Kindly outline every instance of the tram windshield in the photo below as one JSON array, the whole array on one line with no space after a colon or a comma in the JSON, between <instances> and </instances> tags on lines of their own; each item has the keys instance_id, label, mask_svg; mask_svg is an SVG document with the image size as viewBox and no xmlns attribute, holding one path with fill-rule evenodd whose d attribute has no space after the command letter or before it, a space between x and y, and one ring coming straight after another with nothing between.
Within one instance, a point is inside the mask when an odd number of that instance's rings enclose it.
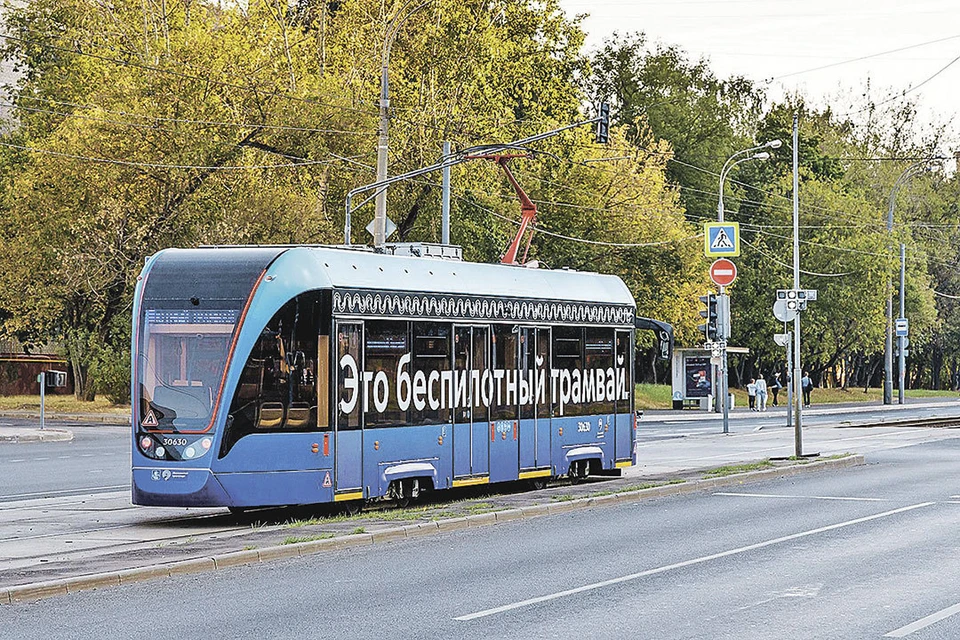
<instances>
[{"instance_id":1,"label":"tram windshield","mask_svg":"<svg viewBox=\"0 0 960 640\"><path fill-rule=\"evenodd\" d=\"M138 359L138 379L140 383L141 427L162 432L204 431L209 425L225 368L231 340L239 312L233 309L217 310L189 310L145 309L144 314L142 344Z\"/></svg>"},{"instance_id":2,"label":"tram windshield","mask_svg":"<svg viewBox=\"0 0 960 640\"><path fill-rule=\"evenodd\" d=\"M170 433L205 433L211 426L211 421L220 392L231 344L245 303L268 265L282 252L282 248L238 248L221 250L181 249L164 250L155 260L143 284L141 307L137 324L137 341L134 371L137 388L137 409L134 413L139 431Z\"/></svg>"}]
</instances>

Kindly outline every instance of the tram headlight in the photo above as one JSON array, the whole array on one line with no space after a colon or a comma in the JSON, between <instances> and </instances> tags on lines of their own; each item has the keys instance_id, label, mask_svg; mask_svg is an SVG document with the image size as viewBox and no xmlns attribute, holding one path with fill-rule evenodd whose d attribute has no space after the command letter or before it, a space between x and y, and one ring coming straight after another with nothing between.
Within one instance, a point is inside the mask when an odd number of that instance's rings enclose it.
<instances>
[{"instance_id":1,"label":"tram headlight","mask_svg":"<svg viewBox=\"0 0 960 640\"><path fill-rule=\"evenodd\" d=\"M208 450L209 450L212 445L212 441L211 438L203 438L200 443L201 447L203 448L204 452Z\"/></svg>"},{"instance_id":2,"label":"tram headlight","mask_svg":"<svg viewBox=\"0 0 960 640\"><path fill-rule=\"evenodd\" d=\"M192 446L188 446L184 451L184 458L189 459L195 457L196 453L196 449Z\"/></svg>"},{"instance_id":3,"label":"tram headlight","mask_svg":"<svg viewBox=\"0 0 960 640\"><path fill-rule=\"evenodd\" d=\"M164 448L164 447L161 446L156 448L156 455L159 459L165 456L166 452Z\"/></svg>"},{"instance_id":4,"label":"tram headlight","mask_svg":"<svg viewBox=\"0 0 960 640\"><path fill-rule=\"evenodd\" d=\"M140 444L141 448L146 451L153 447L153 439L147 436L146 436L141 439Z\"/></svg>"}]
</instances>

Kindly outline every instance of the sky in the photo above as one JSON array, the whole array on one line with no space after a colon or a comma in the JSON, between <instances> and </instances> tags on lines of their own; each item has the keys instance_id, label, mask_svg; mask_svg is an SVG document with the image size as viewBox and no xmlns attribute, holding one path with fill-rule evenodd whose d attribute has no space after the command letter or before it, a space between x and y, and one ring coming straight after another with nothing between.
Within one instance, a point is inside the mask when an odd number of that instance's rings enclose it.
<instances>
[{"instance_id":1,"label":"sky","mask_svg":"<svg viewBox=\"0 0 960 640\"><path fill-rule=\"evenodd\" d=\"M741 75L757 82L772 99L797 90L819 107L832 103L835 113L844 113L852 103L864 104L859 98L869 84L871 95L877 101L903 91L917 103L920 122L951 121L952 142L960 147L960 23L960 0L653 0L558 0L568 15L588 14L581 24L587 33L587 51L594 50L613 33L645 32L649 42L680 46L694 60L704 57L719 78Z\"/></svg>"}]
</instances>

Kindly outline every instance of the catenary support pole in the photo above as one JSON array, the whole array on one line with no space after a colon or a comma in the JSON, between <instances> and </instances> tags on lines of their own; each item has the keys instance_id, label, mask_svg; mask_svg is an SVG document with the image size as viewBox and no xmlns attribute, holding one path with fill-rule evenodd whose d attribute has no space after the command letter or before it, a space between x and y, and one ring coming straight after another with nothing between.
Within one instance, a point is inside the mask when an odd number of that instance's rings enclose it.
<instances>
[{"instance_id":1,"label":"catenary support pole","mask_svg":"<svg viewBox=\"0 0 960 640\"><path fill-rule=\"evenodd\" d=\"M793 120L793 232L794 290L800 290L799 241L799 191L798 168L798 141L799 115L795 114ZM799 312L794 319L794 371L793 378L795 406L795 454L798 458L803 455L802 440L802 404L800 347L801 343L800 322Z\"/></svg>"},{"instance_id":2,"label":"catenary support pole","mask_svg":"<svg viewBox=\"0 0 960 640\"><path fill-rule=\"evenodd\" d=\"M898 404L904 404L905 382L905 336L898 334ZM900 281L899 300L900 304L899 315L900 318L905 318L905 244L901 242L900 247Z\"/></svg>"}]
</instances>

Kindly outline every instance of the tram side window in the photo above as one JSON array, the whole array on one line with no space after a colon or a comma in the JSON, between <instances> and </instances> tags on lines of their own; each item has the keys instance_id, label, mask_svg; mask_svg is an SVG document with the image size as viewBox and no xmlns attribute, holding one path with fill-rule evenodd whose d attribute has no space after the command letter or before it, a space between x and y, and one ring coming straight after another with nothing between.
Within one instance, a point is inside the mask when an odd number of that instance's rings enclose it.
<instances>
[{"instance_id":1,"label":"tram side window","mask_svg":"<svg viewBox=\"0 0 960 640\"><path fill-rule=\"evenodd\" d=\"M364 384L368 396L365 402L364 421L366 427L382 427L403 425L406 421L405 411L400 410L396 393L392 391L396 381L400 358L410 352L409 322L404 321L371 320L365 323L365 337L364 342L365 364L364 370L373 374L373 380ZM407 365L407 372L411 371Z\"/></svg>"},{"instance_id":2,"label":"tram side window","mask_svg":"<svg viewBox=\"0 0 960 640\"><path fill-rule=\"evenodd\" d=\"M572 416L585 415L581 403L583 359L582 357L583 329L579 327L556 327L553 331L553 368L559 371L555 384L551 379L551 389L553 405L555 415Z\"/></svg>"},{"instance_id":3,"label":"tram side window","mask_svg":"<svg viewBox=\"0 0 960 640\"><path fill-rule=\"evenodd\" d=\"M516 420L518 416L518 347L519 343L517 326L512 325L495 325L493 331L493 363L495 386L491 406L491 413L490 420ZM498 376L500 371L503 371L502 377Z\"/></svg>"},{"instance_id":4,"label":"tram side window","mask_svg":"<svg viewBox=\"0 0 960 640\"><path fill-rule=\"evenodd\" d=\"M337 425L338 430L352 430L360 428L363 402L362 365L363 361L361 352L362 338L362 325L358 323L341 323L338 328L337 335L338 382L337 395L338 400L337 409L338 416Z\"/></svg>"},{"instance_id":5,"label":"tram side window","mask_svg":"<svg viewBox=\"0 0 960 640\"><path fill-rule=\"evenodd\" d=\"M583 394L585 412L594 415L613 414L615 410L616 378L614 367L614 334L611 328L591 328L585 329L584 354Z\"/></svg>"},{"instance_id":6,"label":"tram side window","mask_svg":"<svg viewBox=\"0 0 960 640\"><path fill-rule=\"evenodd\" d=\"M252 432L291 431L309 431L329 426L326 414L318 417L318 360L326 356L320 353L320 345L326 343L326 337L319 336L321 311L320 292L308 292L288 301L263 328L244 365L238 386L231 404L224 453L240 438Z\"/></svg>"},{"instance_id":7,"label":"tram side window","mask_svg":"<svg viewBox=\"0 0 960 640\"><path fill-rule=\"evenodd\" d=\"M413 326L414 341L413 346L412 391L409 423L413 425L450 423L450 415L448 406L449 391L441 382L441 372L451 371L451 355L450 346L451 328L450 324L415 322ZM447 399L443 398L446 390Z\"/></svg>"}]
</instances>

